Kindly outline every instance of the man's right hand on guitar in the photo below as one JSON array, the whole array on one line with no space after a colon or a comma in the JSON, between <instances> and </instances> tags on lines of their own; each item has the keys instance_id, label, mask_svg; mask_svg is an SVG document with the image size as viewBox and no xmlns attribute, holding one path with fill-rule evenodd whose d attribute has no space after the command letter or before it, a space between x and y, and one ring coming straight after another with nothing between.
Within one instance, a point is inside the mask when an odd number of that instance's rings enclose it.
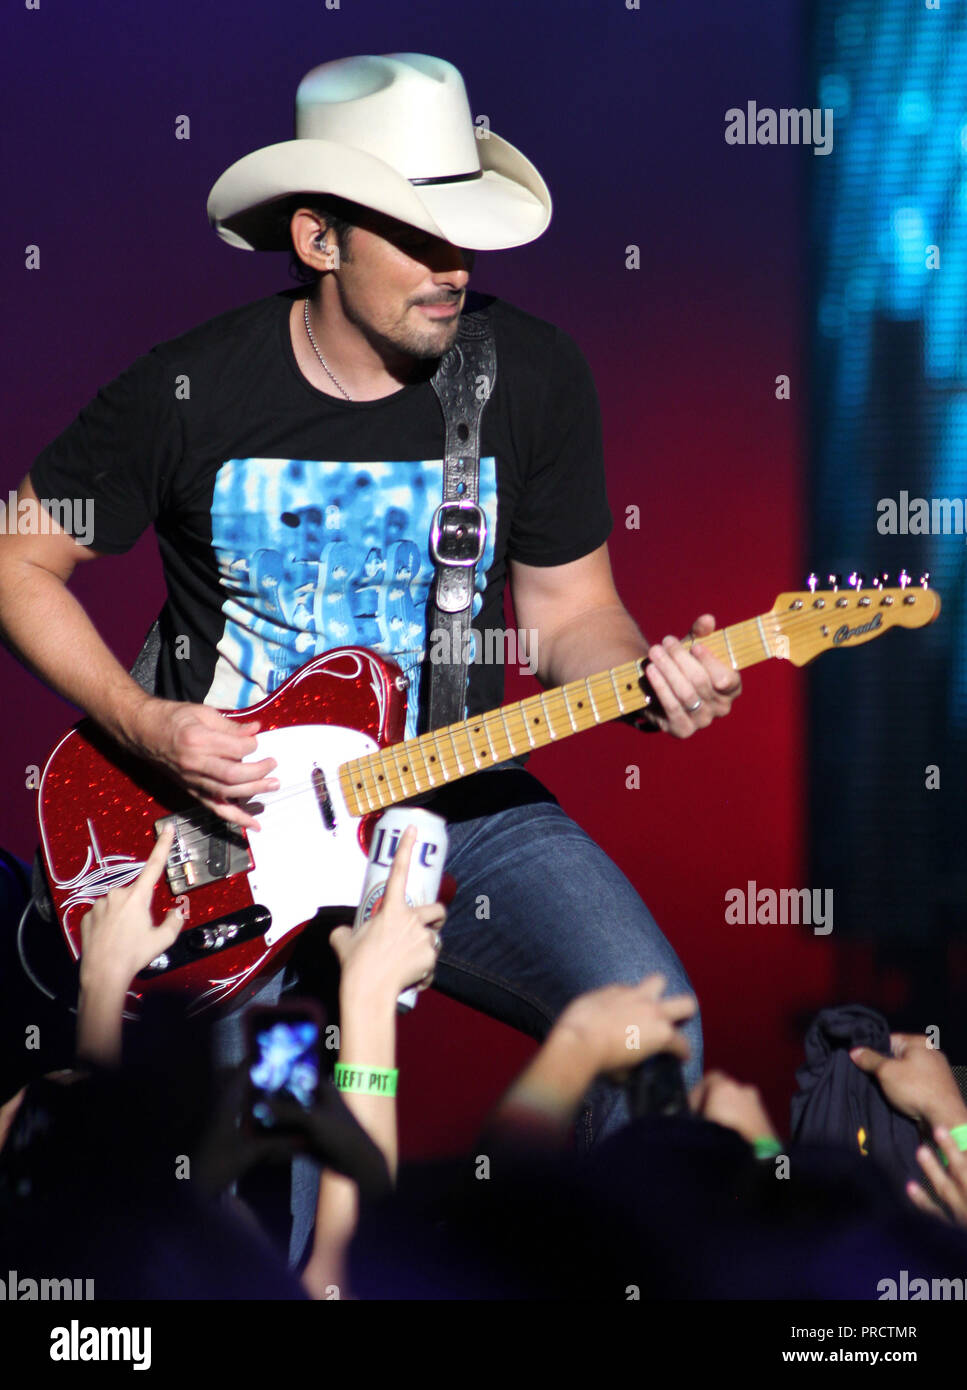
<instances>
[{"instance_id":1,"label":"man's right hand on guitar","mask_svg":"<svg viewBox=\"0 0 967 1390\"><path fill-rule=\"evenodd\" d=\"M259 830L258 821L242 804L261 794L278 789L279 781L269 775L277 764L272 757L249 763L242 760L257 751L258 719L241 722L230 719L211 706L148 697L136 705L126 721L125 733L130 746L166 769L203 804L225 820L248 829Z\"/></svg>"}]
</instances>

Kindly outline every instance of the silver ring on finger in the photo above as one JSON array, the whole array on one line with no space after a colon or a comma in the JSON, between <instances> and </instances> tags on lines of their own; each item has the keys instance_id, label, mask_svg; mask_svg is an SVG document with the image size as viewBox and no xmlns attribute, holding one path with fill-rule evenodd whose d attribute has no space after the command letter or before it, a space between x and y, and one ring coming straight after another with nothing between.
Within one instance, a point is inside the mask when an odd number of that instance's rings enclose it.
<instances>
[{"instance_id":1,"label":"silver ring on finger","mask_svg":"<svg viewBox=\"0 0 967 1390\"><path fill-rule=\"evenodd\" d=\"M440 930L432 926L427 929L431 932L433 948L436 954L439 955L442 948L442 938Z\"/></svg>"},{"instance_id":2,"label":"silver ring on finger","mask_svg":"<svg viewBox=\"0 0 967 1390\"><path fill-rule=\"evenodd\" d=\"M692 705L685 707L686 712L690 714L697 712L704 702L700 696Z\"/></svg>"}]
</instances>

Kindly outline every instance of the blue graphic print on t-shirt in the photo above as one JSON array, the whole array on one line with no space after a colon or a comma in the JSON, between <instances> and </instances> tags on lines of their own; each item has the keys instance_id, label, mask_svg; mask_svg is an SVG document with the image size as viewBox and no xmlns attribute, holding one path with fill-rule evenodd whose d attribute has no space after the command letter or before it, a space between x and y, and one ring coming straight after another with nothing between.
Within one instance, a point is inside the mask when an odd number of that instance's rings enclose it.
<instances>
[{"instance_id":1,"label":"blue graphic print on t-shirt","mask_svg":"<svg viewBox=\"0 0 967 1390\"><path fill-rule=\"evenodd\" d=\"M366 646L396 661L410 678L406 735L417 729L419 671L425 648L425 607L433 573L428 546L430 521L441 499L442 461L426 460L359 463L293 459L251 458L226 460L217 471L212 502L212 540L225 597L222 607L225 619L213 681L205 702L240 709L261 699L312 658L336 646ZM473 614L478 614L493 554L497 523L496 467L493 456L480 459L479 500L488 522L484 555L477 567Z\"/></svg>"}]
</instances>

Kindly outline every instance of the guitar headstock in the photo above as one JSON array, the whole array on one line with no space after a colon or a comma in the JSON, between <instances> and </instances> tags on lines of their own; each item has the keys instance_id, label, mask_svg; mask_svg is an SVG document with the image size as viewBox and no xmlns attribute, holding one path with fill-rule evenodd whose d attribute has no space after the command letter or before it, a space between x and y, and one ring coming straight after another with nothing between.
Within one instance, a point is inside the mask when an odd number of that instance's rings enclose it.
<instances>
[{"instance_id":1,"label":"guitar headstock","mask_svg":"<svg viewBox=\"0 0 967 1390\"><path fill-rule=\"evenodd\" d=\"M808 590L777 595L771 613L775 627L773 636L775 655L789 660L797 666L806 665L823 651L854 646L873 640L893 627L920 628L934 621L939 614L941 606L939 595L927 586L929 575L922 576L919 586L912 586L906 572L901 571L899 587L886 587L877 579L870 587L856 574L850 577L850 587L840 588L835 576L830 576L833 588L818 589L811 575Z\"/></svg>"}]
</instances>

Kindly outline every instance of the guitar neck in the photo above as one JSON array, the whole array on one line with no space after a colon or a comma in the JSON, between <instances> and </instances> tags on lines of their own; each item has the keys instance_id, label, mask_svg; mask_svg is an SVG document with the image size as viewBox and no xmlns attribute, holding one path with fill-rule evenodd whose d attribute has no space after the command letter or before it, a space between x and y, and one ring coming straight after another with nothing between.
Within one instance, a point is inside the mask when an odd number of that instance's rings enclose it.
<instances>
[{"instance_id":1,"label":"guitar neck","mask_svg":"<svg viewBox=\"0 0 967 1390\"><path fill-rule=\"evenodd\" d=\"M350 813L358 816L386 808L506 760L645 707L649 700L640 683L647 658L642 658L501 707L472 719L452 724L384 748L363 758L349 761L340 768L341 787ZM777 655L778 622L773 612L713 632L700 640L718 659L738 670Z\"/></svg>"}]
</instances>

